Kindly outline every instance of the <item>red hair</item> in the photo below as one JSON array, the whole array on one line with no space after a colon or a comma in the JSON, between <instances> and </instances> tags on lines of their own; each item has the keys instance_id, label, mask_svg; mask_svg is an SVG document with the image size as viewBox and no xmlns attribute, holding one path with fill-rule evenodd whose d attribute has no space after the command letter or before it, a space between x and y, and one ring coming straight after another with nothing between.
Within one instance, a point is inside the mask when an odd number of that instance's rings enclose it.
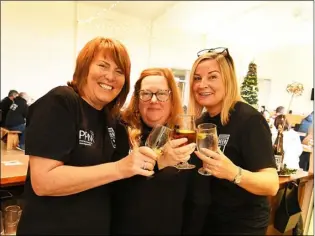
<instances>
[{"instance_id":1,"label":"red hair","mask_svg":"<svg viewBox=\"0 0 315 236\"><path fill-rule=\"evenodd\" d=\"M121 91L117 97L111 102L107 106L113 115L117 115L120 109L124 104L130 89L130 73L131 65L130 58L128 52L126 48L122 43L117 40L108 38L100 37L96 37L87 43L79 53L76 62L75 72L74 72L72 81L68 83L74 90L82 96L83 92L83 88L87 82L87 77L89 72L89 68L95 56L100 52L104 53L104 57L107 56L111 58L123 72L125 77L125 83Z\"/></svg>"},{"instance_id":2,"label":"red hair","mask_svg":"<svg viewBox=\"0 0 315 236\"><path fill-rule=\"evenodd\" d=\"M150 68L142 71L140 76L136 83L135 83L133 96L132 96L129 104L126 109L122 113L122 120L129 125L129 136L132 144L135 144L135 142L138 142L140 135L141 125L139 109L139 93L143 79L148 76L156 75L163 76L167 81L168 86L171 92L170 97L172 104L171 114L167 120L167 126L173 128L177 114L183 114L183 110L180 96L178 88L175 81L174 76L171 70L167 68Z\"/></svg>"}]
</instances>

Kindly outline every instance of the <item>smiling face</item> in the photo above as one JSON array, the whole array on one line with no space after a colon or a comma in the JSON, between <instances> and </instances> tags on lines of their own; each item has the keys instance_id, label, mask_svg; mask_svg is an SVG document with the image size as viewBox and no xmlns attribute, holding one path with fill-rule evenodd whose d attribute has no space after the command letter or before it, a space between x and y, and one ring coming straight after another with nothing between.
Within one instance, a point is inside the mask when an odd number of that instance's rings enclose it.
<instances>
[{"instance_id":1,"label":"smiling face","mask_svg":"<svg viewBox=\"0 0 315 236\"><path fill-rule=\"evenodd\" d=\"M221 112L223 100L225 95L225 89L221 73L220 68L216 60L212 59L208 59L200 62L196 68L194 75L193 85L192 88L194 96L196 102L202 106L206 107L210 115L215 115Z\"/></svg>"},{"instance_id":2,"label":"smiling face","mask_svg":"<svg viewBox=\"0 0 315 236\"><path fill-rule=\"evenodd\" d=\"M104 55L104 54L100 52L96 54L89 67L89 72L87 78L86 83L83 88L83 99L87 101L90 105L99 110L100 110L109 103L113 101L118 95L121 91L124 85L125 81L125 77L122 69L117 67L116 63L109 57Z\"/></svg>"},{"instance_id":3,"label":"smiling face","mask_svg":"<svg viewBox=\"0 0 315 236\"><path fill-rule=\"evenodd\" d=\"M158 123L164 125L167 121L170 116L172 107L171 102L171 95L169 95L169 99L164 102L159 102L154 94L150 100L145 102L139 99L139 111L143 121L150 127L155 127ZM146 90L155 93L160 90L170 90L166 79L164 76L154 75L151 76L147 76L142 80L141 85L141 90Z\"/></svg>"}]
</instances>

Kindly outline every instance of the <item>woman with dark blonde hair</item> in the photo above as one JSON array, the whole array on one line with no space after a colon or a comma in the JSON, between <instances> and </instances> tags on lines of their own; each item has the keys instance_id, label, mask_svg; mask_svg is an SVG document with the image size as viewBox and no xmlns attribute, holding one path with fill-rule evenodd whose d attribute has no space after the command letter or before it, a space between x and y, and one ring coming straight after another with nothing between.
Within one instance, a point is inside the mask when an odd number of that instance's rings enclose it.
<instances>
[{"instance_id":1,"label":"woman with dark blonde hair","mask_svg":"<svg viewBox=\"0 0 315 236\"><path fill-rule=\"evenodd\" d=\"M212 151L206 148L201 152L196 151L197 156L203 161L203 167L213 175L208 177L209 181L208 186L204 188L206 194L211 194L211 203L208 211L208 215L204 225L204 234L257 234L261 235L265 234L269 221L270 209L267 197L276 195L279 187L278 177L273 155L270 130L264 117L254 108L243 101L239 92L233 60L227 48L216 48L199 51L197 58L192 67L190 79L190 102L189 109L201 118L196 121L196 125L203 123L212 123L216 125L218 136L218 151ZM202 113L203 109L207 110Z\"/></svg>"},{"instance_id":2,"label":"woman with dark blonde hair","mask_svg":"<svg viewBox=\"0 0 315 236\"><path fill-rule=\"evenodd\" d=\"M129 92L130 74L130 60L126 48L119 41L107 38L97 37L86 44L77 57L76 66L72 81L66 86L61 86L54 88L30 106L26 127L26 149L25 154L29 155L29 167L24 189L25 205L18 227L17 235L106 235L110 233L111 200L109 183L136 175L150 176L154 173L153 168L157 157L153 150L147 147L141 147L115 162L111 162L113 155L120 155L115 136L115 130L119 127L115 119ZM147 170L142 169L143 163L146 163Z\"/></svg>"},{"instance_id":3,"label":"woman with dark blonde hair","mask_svg":"<svg viewBox=\"0 0 315 236\"><path fill-rule=\"evenodd\" d=\"M286 164L287 168L295 169L299 169L301 167L299 166L300 156L303 151L303 147L298 133L292 129L290 124L288 120L285 115L279 115L275 118L274 125L277 129L278 131L280 128L283 134L283 145L284 155L283 164ZM276 139L278 132L277 133L273 133L272 138L272 143L274 143Z\"/></svg>"},{"instance_id":4,"label":"woman with dark blonde hair","mask_svg":"<svg viewBox=\"0 0 315 236\"><path fill-rule=\"evenodd\" d=\"M162 155L158 159L154 168L155 176L149 179L141 176L136 176L114 184L114 194L112 228L112 234L116 235L178 235L182 233L184 210L184 202L187 202L188 181L191 171L179 171L173 166L181 162L187 161L195 148L195 143L183 146L180 146L188 141L184 138L169 141L164 147ZM134 92L129 105L122 113L122 121L126 126L128 130L121 130L119 137L127 136L129 132L130 143L125 143L124 146L116 146L126 153L130 150L143 146L152 128L158 125L164 125L172 128L174 125L175 117L183 112L178 89L171 70L164 68L150 68L143 71L135 85Z\"/></svg>"}]
</instances>

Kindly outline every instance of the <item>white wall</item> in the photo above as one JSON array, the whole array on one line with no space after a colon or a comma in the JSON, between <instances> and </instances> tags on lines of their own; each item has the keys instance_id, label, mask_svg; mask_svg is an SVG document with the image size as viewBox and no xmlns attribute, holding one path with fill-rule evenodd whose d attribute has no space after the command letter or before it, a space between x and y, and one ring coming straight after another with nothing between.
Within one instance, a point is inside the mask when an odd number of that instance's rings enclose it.
<instances>
[{"instance_id":1,"label":"white wall","mask_svg":"<svg viewBox=\"0 0 315 236\"><path fill-rule=\"evenodd\" d=\"M157 26L159 27L153 28L153 37L151 42L152 52L150 63L151 65L169 67L181 69L190 69L194 61L197 57L197 52L204 48L204 40L203 35L192 34L173 30L161 26Z\"/></svg>"},{"instance_id":2,"label":"white wall","mask_svg":"<svg viewBox=\"0 0 315 236\"><path fill-rule=\"evenodd\" d=\"M258 48L265 43L263 39L256 41L256 47L243 45L236 41L228 40L228 38L221 39L215 35L207 35L207 47L210 48L221 46L230 48L228 49L235 62L235 67L239 85L242 83L248 71L248 65L253 59L257 66L257 73L258 79L271 79L271 91L269 95L270 99L268 104L259 104L264 105L270 110L274 110L279 106L284 106L287 110L291 96L286 90L287 85L293 82L301 82L304 86L303 96L295 97L290 109L295 113L303 114L307 114L313 111L313 103L310 99L311 93L311 88L313 88L313 44L306 42L292 42L291 45L283 46L266 45Z\"/></svg>"},{"instance_id":3,"label":"white wall","mask_svg":"<svg viewBox=\"0 0 315 236\"><path fill-rule=\"evenodd\" d=\"M59 85L64 84L72 78L75 51L74 47L75 31L75 2L12 2L6 1L1 3L1 98L5 97L10 89L15 89L29 93L35 99L41 96L53 87Z\"/></svg>"},{"instance_id":4,"label":"white wall","mask_svg":"<svg viewBox=\"0 0 315 236\"><path fill-rule=\"evenodd\" d=\"M142 20L119 13L113 10L101 14L100 17L89 23L78 23L77 52L84 46L86 42L97 36L108 37L117 39L123 43L127 48L130 55L132 65L131 68L131 77L132 85L138 77L141 70L148 67L150 27L150 22ZM80 20L89 18L91 16L95 16L100 10L100 8L84 3L80 3L78 6L78 19Z\"/></svg>"},{"instance_id":5,"label":"white wall","mask_svg":"<svg viewBox=\"0 0 315 236\"><path fill-rule=\"evenodd\" d=\"M294 98L291 109L294 113L302 113L309 114L313 109L313 103L310 99L311 95L311 90L313 87L313 45L294 45L291 47L283 48L259 54L256 61L257 65L258 77L271 79L271 86L270 103L265 105L271 109L274 109L278 106L283 105L287 110L291 96L286 90L287 85L293 82L301 82L304 86L304 91L302 95Z\"/></svg>"},{"instance_id":6,"label":"white wall","mask_svg":"<svg viewBox=\"0 0 315 236\"><path fill-rule=\"evenodd\" d=\"M132 64L131 73L131 84L133 85L138 78L142 70L149 67L165 67L183 69L190 69L193 61L196 57L196 52L204 45L204 35L194 35L169 28L161 23L166 21L163 17L153 22L125 15L113 10L102 14L96 19L89 23L78 23L77 51L79 51L86 42L92 38L99 35L119 39L127 48L130 54ZM88 4L80 3L78 6L78 20L88 19L90 16L94 16L99 12L100 8ZM128 99L129 101L131 94L130 92ZM133 91L133 87L131 87L131 92ZM168 18L167 20L173 20Z\"/></svg>"},{"instance_id":7,"label":"white wall","mask_svg":"<svg viewBox=\"0 0 315 236\"><path fill-rule=\"evenodd\" d=\"M249 62L254 59L258 67L258 77L272 80L270 99L270 103L265 105L272 109L279 105L287 106L291 97L285 90L288 83L298 81L304 84L305 90L303 95L294 99L292 106L292 111L308 113L312 108L312 102L310 102L310 93L313 86L313 46L309 42L309 33L302 34L301 39L293 42L291 47L284 48L271 46L274 37L270 34L267 45L259 34L253 38L247 37L245 28L238 35L235 26L231 32L227 24L220 30L215 30L205 35L197 32L191 33L181 31L182 23L175 12L180 12L181 8L171 8L152 23L147 20L143 20L113 11L103 12L99 18L89 23L77 23L77 19L83 20L96 15L101 9L82 2L7 2L1 2L1 63L1 97L5 96L11 88L27 92L36 99L53 87L65 83L71 79L73 74L75 58L78 52L87 41L97 36L113 37L118 39L125 44L129 51L132 63L131 76L131 83L134 84L142 70L148 67L159 66L190 70L192 64L196 57L196 52L201 49L222 46L228 47L235 62L237 76L240 84L247 72ZM294 31L288 27L283 32L287 40ZM256 25L255 32L259 33L258 28L263 26ZM243 38L247 40L235 40Z\"/></svg>"}]
</instances>

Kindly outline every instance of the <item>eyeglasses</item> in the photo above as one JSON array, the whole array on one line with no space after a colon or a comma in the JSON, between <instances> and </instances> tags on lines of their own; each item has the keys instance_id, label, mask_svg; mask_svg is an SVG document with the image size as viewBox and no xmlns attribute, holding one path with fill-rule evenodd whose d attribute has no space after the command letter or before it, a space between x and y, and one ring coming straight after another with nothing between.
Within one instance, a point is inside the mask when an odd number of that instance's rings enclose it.
<instances>
[{"instance_id":1,"label":"eyeglasses","mask_svg":"<svg viewBox=\"0 0 315 236\"><path fill-rule=\"evenodd\" d=\"M171 93L171 91L169 90L159 90L155 93L152 92L147 90L140 90L139 93L139 97L142 101L146 102L152 99L153 95L155 95L158 101L163 102L167 101L168 100Z\"/></svg>"},{"instance_id":2,"label":"eyeglasses","mask_svg":"<svg viewBox=\"0 0 315 236\"><path fill-rule=\"evenodd\" d=\"M220 54L224 55L231 64L234 69L234 63L232 57L230 56L228 48L224 47L218 47L216 48L206 49L200 50L202 51L197 52L197 56L199 57L203 55L204 54L209 53L213 53Z\"/></svg>"}]
</instances>

